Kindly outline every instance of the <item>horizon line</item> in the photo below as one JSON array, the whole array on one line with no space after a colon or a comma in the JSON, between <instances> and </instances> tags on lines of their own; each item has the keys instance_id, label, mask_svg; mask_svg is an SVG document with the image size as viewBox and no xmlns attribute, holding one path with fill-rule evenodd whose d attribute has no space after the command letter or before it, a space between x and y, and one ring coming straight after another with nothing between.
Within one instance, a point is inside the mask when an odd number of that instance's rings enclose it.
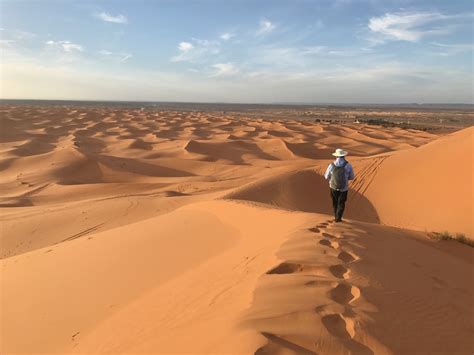
<instances>
[{"instance_id":1,"label":"horizon line","mask_svg":"<svg viewBox=\"0 0 474 355\"><path fill-rule=\"evenodd\" d=\"M474 106L474 103L465 103L461 102L453 103L447 103L425 102L421 103L413 102L385 103L361 102L310 102L252 102L202 101L174 101L126 100L94 99L43 99L21 98L0 98L0 102L5 101L40 101L49 102L53 101L68 102L83 102L106 103L133 103L156 104L205 104L210 105L214 104L223 105L263 105L286 106L337 106L359 105L360 106L421 106L426 105L453 106Z\"/></svg>"}]
</instances>

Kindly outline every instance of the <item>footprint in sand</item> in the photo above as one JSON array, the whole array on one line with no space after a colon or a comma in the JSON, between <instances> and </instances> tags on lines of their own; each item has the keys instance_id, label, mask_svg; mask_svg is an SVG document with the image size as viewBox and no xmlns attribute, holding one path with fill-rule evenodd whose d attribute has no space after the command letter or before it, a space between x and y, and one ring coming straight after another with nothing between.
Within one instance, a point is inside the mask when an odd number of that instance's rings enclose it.
<instances>
[{"instance_id":1,"label":"footprint in sand","mask_svg":"<svg viewBox=\"0 0 474 355\"><path fill-rule=\"evenodd\" d=\"M338 242L332 241L325 239L323 239L319 241L320 244L326 246L336 249L338 249L340 246Z\"/></svg>"},{"instance_id":2,"label":"footprint in sand","mask_svg":"<svg viewBox=\"0 0 474 355\"><path fill-rule=\"evenodd\" d=\"M324 233L321 233L322 236L327 238L336 239L342 239L340 238L342 237L338 236L328 233L322 232Z\"/></svg>"},{"instance_id":3,"label":"footprint in sand","mask_svg":"<svg viewBox=\"0 0 474 355\"><path fill-rule=\"evenodd\" d=\"M329 267L329 271L336 277L342 279L347 279L350 272L345 266L341 264L337 264Z\"/></svg>"},{"instance_id":4,"label":"footprint in sand","mask_svg":"<svg viewBox=\"0 0 474 355\"><path fill-rule=\"evenodd\" d=\"M345 251L343 251L339 253L338 258L344 262L349 263L353 262L359 259L356 255L350 253Z\"/></svg>"},{"instance_id":5,"label":"footprint in sand","mask_svg":"<svg viewBox=\"0 0 474 355\"><path fill-rule=\"evenodd\" d=\"M370 348L354 340L355 334L355 320L344 316L341 314L333 314L322 317L322 322L330 334L342 340L345 346L350 354L371 355L375 354Z\"/></svg>"},{"instance_id":6,"label":"footprint in sand","mask_svg":"<svg viewBox=\"0 0 474 355\"><path fill-rule=\"evenodd\" d=\"M344 283L339 283L335 288L330 291L330 297L336 302L343 305L348 304L360 298L360 290L358 287L354 286Z\"/></svg>"},{"instance_id":7,"label":"footprint in sand","mask_svg":"<svg viewBox=\"0 0 474 355\"><path fill-rule=\"evenodd\" d=\"M302 271L303 270L303 266L301 264L284 262L277 266L267 272L266 274L289 274Z\"/></svg>"},{"instance_id":8,"label":"footprint in sand","mask_svg":"<svg viewBox=\"0 0 474 355\"><path fill-rule=\"evenodd\" d=\"M314 228L311 228L308 230L314 233L318 233L321 231L316 227L312 227Z\"/></svg>"},{"instance_id":9,"label":"footprint in sand","mask_svg":"<svg viewBox=\"0 0 474 355\"><path fill-rule=\"evenodd\" d=\"M325 326L329 333L336 337L347 340L351 339L355 336L354 323L352 319L344 317L340 314L332 314L323 317L322 320L323 325Z\"/></svg>"},{"instance_id":10,"label":"footprint in sand","mask_svg":"<svg viewBox=\"0 0 474 355\"><path fill-rule=\"evenodd\" d=\"M310 275L319 275L323 273L321 266L303 264L288 262L283 262L265 273L269 275L276 274L285 274L302 273Z\"/></svg>"}]
</instances>

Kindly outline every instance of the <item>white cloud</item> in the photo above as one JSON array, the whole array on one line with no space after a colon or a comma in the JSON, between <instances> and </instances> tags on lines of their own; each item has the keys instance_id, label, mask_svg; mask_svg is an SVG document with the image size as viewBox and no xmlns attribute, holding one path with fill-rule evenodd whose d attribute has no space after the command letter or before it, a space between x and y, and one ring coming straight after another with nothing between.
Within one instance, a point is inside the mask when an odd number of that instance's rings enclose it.
<instances>
[{"instance_id":1,"label":"white cloud","mask_svg":"<svg viewBox=\"0 0 474 355\"><path fill-rule=\"evenodd\" d=\"M194 48L195 48L193 44L189 42L180 42L177 48L180 52L180 54L171 58L171 61L175 62L192 61L195 56L193 52Z\"/></svg>"},{"instance_id":2,"label":"white cloud","mask_svg":"<svg viewBox=\"0 0 474 355\"><path fill-rule=\"evenodd\" d=\"M106 56L112 55L113 53L109 51L105 50L101 50L100 49L99 54Z\"/></svg>"},{"instance_id":3,"label":"white cloud","mask_svg":"<svg viewBox=\"0 0 474 355\"><path fill-rule=\"evenodd\" d=\"M259 36L268 34L272 32L276 27L277 26L270 21L265 19L263 19L260 21L259 28L256 33Z\"/></svg>"},{"instance_id":4,"label":"white cloud","mask_svg":"<svg viewBox=\"0 0 474 355\"><path fill-rule=\"evenodd\" d=\"M188 52L194 48L194 45L188 42L180 42L180 45L179 43L178 48L180 51L185 53Z\"/></svg>"},{"instance_id":5,"label":"white cloud","mask_svg":"<svg viewBox=\"0 0 474 355\"><path fill-rule=\"evenodd\" d=\"M218 63L211 66L215 69L215 71L212 76L216 77L223 76L230 76L235 75L240 71L233 64L229 63Z\"/></svg>"},{"instance_id":6,"label":"white cloud","mask_svg":"<svg viewBox=\"0 0 474 355\"><path fill-rule=\"evenodd\" d=\"M171 58L171 62L202 62L207 60L210 55L214 55L219 53L219 42L199 39L193 38L193 43L187 42L180 42L177 48L180 52L180 54Z\"/></svg>"},{"instance_id":7,"label":"white cloud","mask_svg":"<svg viewBox=\"0 0 474 355\"><path fill-rule=\"evenodd\" d=\"M95 16L106 22L116 23L121 24L127 24L128 22L128 20L124 15L120 14L115 16L107 13L106 12L102 12L98 14Z\"/></svg>"},{"instance_id":8,"label":"white cloud","mask_svg":"<svg viewBox=\"0 0 474 355\"><path fill-rule=\"evenodd\" d=\"M227 32L222 34L221 33L220 37L222 40L227 41L233 37L236 36L232 33Z\"/></svg>"},{"instance_id":9,"label":"white cloud","mask_svg":"<svg viewBox=\"0 0 474 355\"><path fill-rule=\"evenodd\" d=\"M451 18L440 13L422 12L404 12L400 13L386 13L385 15L378 17L374 17L369 20L368 27L373 33L380 37L372 37L373 44L382 43L388 40L396 40L414 42L418 41L423 37L432 34L445 34L449 32L447 28L442 28L430 26L435 22L437 22Z\"/></svg>"},{"instance_id":10,"label":"white cloud","mask_svg":"<svg viewBox=\"0 0 474 355\"><path fill-rule=\"evenodd\" d=\"M60 49L65 52L72 52L77 51L81 52L85 50L84 49L81 45L73 43L69 41L56 41L50 40L46 42L47 45L55 47Z\"/></svg>"}]
</instances>

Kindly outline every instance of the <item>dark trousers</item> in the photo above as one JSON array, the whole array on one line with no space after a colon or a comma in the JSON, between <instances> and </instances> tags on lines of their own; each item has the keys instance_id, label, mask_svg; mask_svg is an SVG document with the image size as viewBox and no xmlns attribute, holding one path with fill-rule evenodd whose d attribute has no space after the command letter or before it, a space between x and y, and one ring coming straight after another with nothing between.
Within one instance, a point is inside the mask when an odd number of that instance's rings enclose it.
<instances>
[{"instance_id":1,"label":"dark trousers","mask_svg":"<svg viewBox=\"0 0 474 355\"><path fill-rule=\"evenodd\" d=\"M347 197L348 191L340 191L332 189L330 189L333 205L334 214L336 221L338 221L342 220L343 212L344 214L345 203L347 199Z\"/></svg>"}]
</instances>

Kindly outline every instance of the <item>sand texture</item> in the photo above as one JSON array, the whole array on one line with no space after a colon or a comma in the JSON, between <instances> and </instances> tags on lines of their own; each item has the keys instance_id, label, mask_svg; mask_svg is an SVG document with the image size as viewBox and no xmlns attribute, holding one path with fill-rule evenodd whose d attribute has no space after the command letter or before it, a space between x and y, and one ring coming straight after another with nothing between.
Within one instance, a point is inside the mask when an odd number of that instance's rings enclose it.
<instances>
[{"instance_id":1,"label":"sand texture","mask_svg":"<svg viewBox=\"0 0 474 355\"><path fill-rule=\"evenodd\" d=\"M474 354L474 249L460 242L429 239L428 232L461 233L473 239L473 127L446 134L390 127L223 115L224 113L145 110L107 107L27 106L4 105L0 107L0 187L0 302L0 353L227 354ZM345 148L355 171L343 223L333 223L328 185L322 176L336 148Z\"/></svg>"}]
</instances>

